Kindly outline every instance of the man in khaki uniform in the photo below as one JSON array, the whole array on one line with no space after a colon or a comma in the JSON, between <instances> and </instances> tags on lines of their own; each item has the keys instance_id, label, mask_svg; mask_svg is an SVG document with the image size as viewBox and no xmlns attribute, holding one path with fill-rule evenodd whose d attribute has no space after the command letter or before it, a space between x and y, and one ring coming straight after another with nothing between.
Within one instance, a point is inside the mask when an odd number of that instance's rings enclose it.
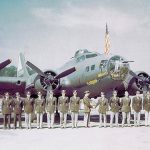
<instances>
[{"instance_id":1,"label":"man in khaki uniform","mask_svg":"<svg viewBox=\"0 0 150 150\"><path fill-rule=\"evenodd\" d=\"M104 92L101 92L101 97L98 98L98 101L95 107L95 109L98 105L99 106L99 110L98 108L99 114L99 127L102 127L102 116L104 120L104 127L106 127L106 114L109 109L108 103L108 99L105 98Z\"/></svg>"},{"instance_id":2,"label":"man in khaki uniform","mask_svg":"<svg viewBox=\"0 0 150 150\"><path fill-rule=\"evenodd\" d=\"M73 95L70 99L70 108L71 114L72 124L72 128L76 128L75 127L77 128L78 119L78 115L80 106L80 97L77 97L77 92L75 89L73 92Z\"/></svg>"},{"instance_id":3,"label":"man in khaki uniform","mask_svg":"<svg viewBox=\"0 0 150 150\"><path fill-rule=\"evenodd\" d=\"M124 127L125 121L127 117L127 123L129 127L130 125L130 121L131 109L130 104L131 106L131 99L130 99L128 91L125 91L125 96L121 99L121 103L122 109L121 107L122 114L122 118L123 116L122 121L122 127Z\"/></svg>"},{"instance_id":4,"label":"man in khaki uniform","mask_svg":"<svg viewBox=\"0 0 150 150\"><path fill-rule=\"evenodd\" d=\"M8 129L10 129L11 120L11 116L12 108L13 107L12 104L12 100L10 99L9 94L10 93L6 92L4 97L2 101L2 109L3 119L4 129L6 129L7 128L7 124L8 124Z\"/></svg>"},{"instance_id":5,"label":"man in khaki uniform","mask_svg":"<svg viewBox=\"0 0 150 150\"><path fill-rule=\"evenodd\" d=\"M48 98L47 96L46 103L46 108L47 118L48 128L53 128L54 126L54 120L56 109L57 102L57 98L53 96L53 91L50 91L49 96Z\"/></svg>"},{"instance_id":6,"label":"man in khaki uniform","mask_svg":"<svg viewBox=\"0 0 150 150\"><path fill-rule=\"evenodd\" d=\"M30 98L31 94L30 92L27 92L27 96L24 101L23 105L24 105L25 119L26 128L29 129L30 128L31 130L31 119L34 108L34 102L32 98L31 97Z\"/></svg>"},{"instance_id":7,"label":"man in khaki uniform","mask_svg":"<svg viewBox=\"0 0 150 150\"><path fill-rule=\"evenodd\" d=\"M20 97L20 95L17 91L16 93L16 97L13 102L13 106L14 118L14 129L16 129L17 123L17 118L19 123L19 128L22 128L21 121L21 116L22 112L23 102Z\"/></svg>"},{"instance_id":8,"label":"man in khaki uniform","mask_svg":"<svg viewBox=\"0 0 150 150\"><path fill-rule=\"evenodd\" d=\"M140 126L140 113L142 109L142 98L140 96L140 92L138 91L137 90L136 95L137 96L133 97L132 103L132 107L134 111L134 126Z\"/></svg>"},{"instance_id":9,"label":"man in khaki uniform","mask_svg":"<svg viewBox=\"0 0 150 150\"><path fill-rule=\"evenodd\" d=\"M42 97L42 96L41 92L38 92L38 97L39 98L35 99L35 112L37 119L37 129L42 128L43 119L43 115L45 111L45 101Z\"/></svg>"},{"instance_id":10,"label":"man in khaki uniform","mask_svg":"<svg viewBox=\"0 0 150 150\"><path fill-rule=\"evenodd\" d=\"M69 101L67 96L66 98L66 91L64 90L62 90L61 94L63 95L59 97L58 102L58 107L60 114L60 122L61 128L66 128L67 119L67 115L69 107Z\"/></svg>"},{"instance_id":11,"label":"man in khaki uniform","mask_svg":"<svg viewBox=\"0 0 150 150\"><path fill-rule=\"evenodd\" d=\"M85 127L89 127L90 117L91 108L93 108L93 107L90 103L90 97L89 99L90 92L88 91L83 92L85 93L83 100L84 108L84 119Z\"/></svg>"},{"instance_id":12,"label":"man in khaki uniform","mask_svg":"<svg viewBox=\"0 0 150 150\"><path fill-rule=\"evenodd\" d=\"M143 108L145 111L145 126L150 126L150 93L148 90L145 96L144 95L143 104Z\"/></svg>"},{"instance_id":13,"label":"man in khaki uniform","mask_svg":"<svg viewBox=\"0 0 150 150\"><path fill-rule=\"evenodd\" d=\"M111 110L110 121L110 127L113 127L113 120L115 116L115 126L118 127L118 118L120 107L120 100L118 96L117 98L117 91L113 91L113 96L110 98L110 102L109 103L111 108L110 112Z\"/></svg>"}]
</instances>

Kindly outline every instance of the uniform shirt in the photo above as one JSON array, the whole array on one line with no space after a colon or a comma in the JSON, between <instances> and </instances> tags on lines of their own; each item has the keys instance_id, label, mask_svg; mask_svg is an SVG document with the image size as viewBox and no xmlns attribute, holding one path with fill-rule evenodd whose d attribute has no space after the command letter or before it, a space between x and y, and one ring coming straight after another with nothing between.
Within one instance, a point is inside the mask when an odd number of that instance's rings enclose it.
<instances>
[{"instance_id":1,"label":"uniform shirt","mask_svg":"<svg viewBox=\"0 0 150 150\"><path fill-rule=\"evenodd\" d=\"M135 97L137 96L133 97L132 103L132 107L135 112L140 112L142 109L142 98L140 97Z\"/></svg>"},{"instance_id":2,"label":"uniform shirt","mask_svg":"<svg viewBox=\"0 0 150 150\"><path fill-rule=\"evenodd\" d=\"M3 99L2 102L2 112L4 115L7 114L11 114L13 106L12 101L12 99L8 98L10 99L5 100L7 99Z\"/></svg>"},{"instance_id":3,"label":"uniform shirt","mask_svg":"<svg viewBox=\"0 0 150 150\"><path fill-rule=\"evenodd\" d=\"M28 114L33 112L34 108L34 103L33 99L29 98L31 99L27 99L27 97L24 101L23 106L24 104L24 109L25 113L27 113Z\"/></svg>"},{"instance_id":4,"label":"uniform shirt","mask_svg":"<svg viewBox=\"0 0 150 150\"><path fill-rule=\"evenodd\" d=\"M35 99L35 111L38 113L44 113L45 109L45 100L43 99L37 99L39 98Z\"/></svg>"},{"instance_id":5,"label":"uniform shirt","mask_svg":"<svg viewBox=\"0 0 150 150\"><path fill-rule=\"evenodd\" d=\"M47 98L46 103L46 111L50 113L54 113L56 110L57 98L55 97L49 98L51 97Z\"/></svg>"},{"instance_id":6,"label":"uniform shirt","mask_svg":"<svg viewBox=\"0 0 150 150\"><path fill-rule=\"evenodd\" d=\"M67 113L69 108L69 102L68 97L64 97L64 99L61 95L58 99L58 108L61 113Z\"/></svg>"},{"instance_id":7,"label":"uniform shirt","mask_svg":"<svg viewBox=\"0 0 150 150\"><path fill-rule=\"evenodd\" d=\"M15 100L14 98L13 105L13 112L16 114L21 114L22 112L23 103L20 97L18 101L17 97Z\"/></svg>"},{"instance_id":8,"label":"uniform shirt","mask_svg":"<svg viewBox=\"0 0 150 150\"><path fill-rule=\"evenodd\" d=\"M109 108L108 107L108 99L104 98L101 98L101 96L98 100L98 101L95 107L97 107L99 104L99 110L98 108L99 113L103 114L107 114L105 113L107 112Z\"/></svg>"},{"instance_id":9,"label":"uniform shirt","mask_svg":"<svg viewBox=\"0 0 150 150\"><path fill-rule=\"evenodd\" d=\"M131 112L131 106L130 108L131 100L129 97L123 97L121 103L122 107L121 111L126 113Z\"/></svg>"},{"instance_id":10,"label":"uniform shirt","mask_svg":"<svg viewBox=\"0 0 150 150\"><path fill-rule=\"evenodd\" d=\"M86 113L90 113L92 106L90 103L90 98L86 97L84 97L83 99L84 109L85 114Z\"/></svg>"},{"instance_id":11,"label":"uniform shirt","mask_svg":"<svg viewBox=\"0 0 150 150\"><path fill-rule=\"evenodd\" d=\"M110 99L110 103L111 111L114 112L119 112L120 108L120 102L119 97L111 97Z\"/></svg>"},{"instance_id":12,"label":"uniform shirt","mask_svg":"<svg viewBox=\"0 0 150 150\"><path fill-rule=\"evenodd\" d=\"M145 96L143 100L143 109L146 111L150 112L150 97Z\"/></svg>"},{"instance_id":13,"label":"uniform shirt","mask_svg":"<svg viewBox=\"0 0 150 150\"><path fill-rule=\"evenodd\" d=\"M70 99L70 111L73 112L79 112L80 104L80 97L76 97L72 96Z\"/></svg>"}]
</instances>

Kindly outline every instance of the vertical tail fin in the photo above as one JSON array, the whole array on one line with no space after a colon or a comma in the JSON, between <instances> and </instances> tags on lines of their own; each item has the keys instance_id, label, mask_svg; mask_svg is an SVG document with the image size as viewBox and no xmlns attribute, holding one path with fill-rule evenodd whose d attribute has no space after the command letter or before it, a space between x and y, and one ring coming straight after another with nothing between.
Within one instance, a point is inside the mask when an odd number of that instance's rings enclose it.
<instances>
[{"instance_id":1,"label":"vertical tail fin","mask_svg":"<svg viewBox=\"0 0 150 150\"><path fill-rule=\"evenodd\" d=\"M19 57L19 61L17 71L17 77L23 77L28 78L29 77L29 73L27 69L25 57L24 57L23 53L20 53Z\"/></svg>"}]
</instances>

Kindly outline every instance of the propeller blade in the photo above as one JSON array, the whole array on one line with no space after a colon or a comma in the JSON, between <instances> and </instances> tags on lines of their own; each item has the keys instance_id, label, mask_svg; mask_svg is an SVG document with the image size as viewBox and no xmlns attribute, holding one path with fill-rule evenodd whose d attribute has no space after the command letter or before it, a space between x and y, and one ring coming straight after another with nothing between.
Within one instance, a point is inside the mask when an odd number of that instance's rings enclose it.
<instances>
[{"instance_id":1,"label":"propeller blade","mask_svg":"<svg viewBox=\"0 0 150 150\"><path fill-rule=\"evenodd\" d=\"M34 80L34 83L38 80L40 79L40 75L37 75Z\"/></svg>"},{"instance_id":2,"label":"propeller blade","mask_svg":"<svg viewBox=\"0 0 150 150\"><path fill-rule=\"evenodd\" d=\"M143 94L145 95L148 90L148 88L146 84L144 84L143 89Z\"/></svg>"},{"instance_id":3,"label":"propeller blade","mask_svg":"<svg viewBox=\"0 0 150 150\"><path fill-rule=\"evenodd\" d=\"M0 71L2 69L11 63L11 60L9 59L1 63L0 64Z\"/></svg>"},{"instance_id":4,"label":"propeller blade","mask_svg":"<svg viewBox=\"0 0 150 150\"><path fill-rule=\"evenodd\" d=\"M133 62L135 61L124 61L121 63L128 63Z\"/></svg>"},{"instance_id":5,"label":"propeller blade","mask_svg":"<svg viewBox=\"0 0 150 150\"><path fill-rule=\"evenodd\" d=\"M43 76L45 76L45 74L37 67L30 62L28 61L25 63L32 69L40 75Z\"/></svg>"},{"instance_id":6,"label":"propeller blade","mask_svg":"<svg viewBox=\"0 0 150 150\"><path fill-rule=\"evenodd\" d=\"M52 85L48 86L47 91L48 92L50 92L52 90L52 86L50 86Z\"/></svg>"},{"instance_id":7,"label":"propeller blade","mask_svg":"<svg viewBox=\"0 0 150 150\"><path fill-rule=\"evenodd\" d=\"M147 91L148 88L146 84L144 84L143 89L143 91Z\"/></svg>"},{"instance_id":8,"label":"propeller blade","mask_svg":"<svg viewBox=\"0 0 150 150\"><path fill-rule=\"evenodd\" d=\"M129 74L136 78L140 80L143 80L131 70L130 69Z\"/></svg>"},{"instance_id":9,"label":"propeller blade","mask_svg":"<svg viewBox=\"0 0 150 150\"><path fill-rule=\"evenodd\" d=\"M72 68L71 68L59 74L55 77L55 79L59 79L64 77L76 71L75 67L74 67Z\"/></svg>"},{"instance_id":10,"label":"propeller blade","mask_svg":"<svg viewBox=\"0 0 150 150\"><path fill-rule=\"evenodd\" d=\"M150 80L148 79L147 79L144 81L148 84L150 84Z\"/></svg>"},{"instance_id":11,"label":"propeller blade","mask_svg":"<svg viewBox=\"0 0 150 150\"><path fill-rule=\"evenodd\" d=\"M46 97L49 97L49 93L52 89L52 88L51 84L50 86L48 86L47 90Z\"/></svg>"}]
</instances>

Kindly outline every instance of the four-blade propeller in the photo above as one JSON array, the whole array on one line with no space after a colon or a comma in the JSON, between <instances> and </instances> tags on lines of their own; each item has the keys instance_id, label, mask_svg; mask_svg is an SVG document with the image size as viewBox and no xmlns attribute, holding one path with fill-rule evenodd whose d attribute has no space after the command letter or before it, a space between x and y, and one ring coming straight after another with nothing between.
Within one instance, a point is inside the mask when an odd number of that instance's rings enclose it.
<instances>
[{"instance_id":1,"label":"four-blade propeller","mask_svg":"<svg viewBox=\"0 0 150 150\"><path fill-rule=\"evenodd\" d=\"M131 70L129 72L130 76L131 75L135 78L137 83L138 83L138 87L139 86L142 91L143 89L143 92L145 92L149 90L150 86L149 87L150 83L150 76L143 76L145 75L139 76ZM124 61L121 63L126 63L133 62L135 61Z\"/></svg>"},{"instance_id":2,"label":"four-blade propeller","mask_svg":"<svg viewBox=\"0 0 150 150\"><path fill-rule=\"evenodd\" d=\"M137 74L130 70L129 73L131 75L137 80L139 86L142 88L143 92L144 92L148 91L150 87L149 88L150 82L150 76L144 76L142 73L139 77Z\"/></svg>"},{"instance_id":3,"label":"four-blade propeller","mask_svg":"<svg viewBox=\"0 0 150 150\"><path fill-rule=\"evenodd\" d=\"M28 61L27 60L26 64L37 73L38 73L37 80L39 77L40 76L45 78L45 82L49 85L49 88L46 89L51 89L51 85L54 81L67 76L72 73L76 71L75 67L73 67L62 72L54 77L48 74L46 74L37 67L30 62Z\"/></svg>"}]
</instances>

